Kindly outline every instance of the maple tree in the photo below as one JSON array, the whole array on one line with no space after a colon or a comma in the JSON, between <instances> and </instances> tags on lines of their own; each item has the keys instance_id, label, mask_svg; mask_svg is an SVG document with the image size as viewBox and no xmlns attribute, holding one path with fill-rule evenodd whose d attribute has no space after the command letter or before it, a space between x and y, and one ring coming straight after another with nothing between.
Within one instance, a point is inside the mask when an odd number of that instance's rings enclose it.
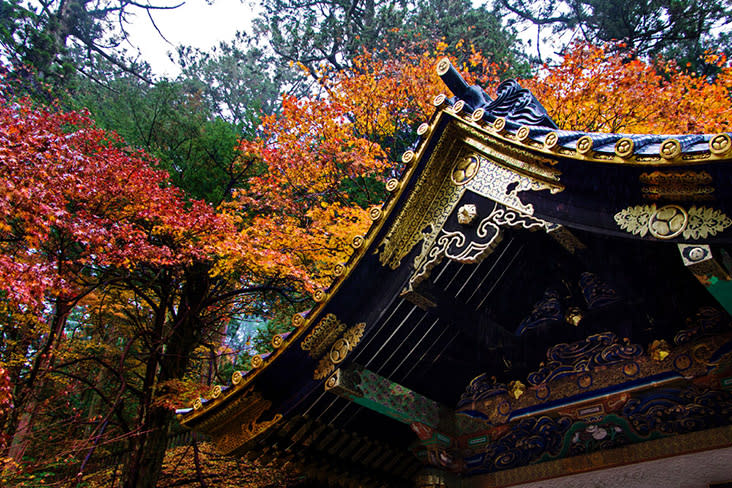
<instances>
[{"instance_id":1,"label":"maple tree","mask_svg":"<svg viewBox=\"0 0 732 488\"><path fill-rule=\"evenodd\" d=\"M432 98L445 89L434 69L435 60L446 53L447 45L441 42L435 53L366 53L353 59L353 68L342 70L325 69L319 74L321 92L304 97L284 96L280 113L264 117L260 137L252 141L243 140L240 146L241 157L262 160L261 171L248 179L248 185L235 193L233 200L224 206L224 212L243 225L240 234L226 248L249 246L249 250L236 254L249 257L248 267L297 269L307 290L329 285L334 265L346 261L352 250L350 244L353 237L364 233L370 224L368 207L382 202L385 196L383 182L400 170L394 163L412 142L414 129L433 112ZM499 67L474 52L470 63L483 80L494 79Z\"/></svg>"},{"instance_id":2,"label":"maple tree","mask_svg":"<svg viewBox=\"0 0 732 488\"><path fill-rule=\"evenodd\" d=\"M655 133L697 133L729 131L732 112L729 102L732 88L732 68L723 54L707 54L706 62L717 66L718 74L712 78L689 72L671 60L656 59L652 63L619 51L612 45L597 46L585 43L575 43L566 52L561 63L552 67L544 67L534 78L521 81L542 103L558 125L563 129L608 132Z\"/></svg>"},{"instance_id":3,"label":"maple tree","mask_svg":"<svg viewBox=\"0 0 732 488\"><path fill-rule=\"evenodd\" d=\"M214 208L200 201L184 199L180 191L169 184L167 173L153 169L154 161L143 153L127 148L119 137L97 128L86 115L36 108L29 101L6 98L0 105L0 206L3 212L0 268L3 327L0 361L11 377L13 407L4 420L4 431L14 435L9 455L20 462L33 437L53 433L33 419L63 419L62 407L82 395L95 395L106 400L108 414L98 415L87 441L74 447L91 454L108 427L110 415L129 420L126 440L130 448L126 485L145 486L155 482L163 454L167 429L173 418L171 404L163 399L179 392L193 351L202 341L221 341L216 336L238 298L277 289L271 282L259 283L216 262L225 235L235 233L230 220L215 213ZM106 375L94 377L119 391L105 393L89 381L89 369L101 366ZM99 323L91 341L68 335L96 319ZM139 408L131 419L123 403L131 394ZM240 311L258 300L239 300L235 307ZM115 334L99 342L106 327L114 327ZM69 437L66 430L55 429L55 435ZM98 302L101 312L87 308Z\"/></svg>"},{"instance_id":4,"label":"maple tree","mask_svg":"<svg viewBox=\"0 0 732 488\"><path fill-rule=\"evenodd\" d=\"M0 302L3 333L0 345L0 411L4 432L15 436L15 459L20 461L30 438L46 441L31 447L38 463L16 476L32 485L24 475L65 463L83 474L93 469L95 460L124 450L125 472L118 475L125 486L151 486L158 477L173 416L172 410L207 392L210 382L229 380L221 371L246 363L224 341L229 325L248 316L266 317L265 334L276 330L295 309L307 308L306 294L331 283L333 267L350 256L352 236L363 235L370 224L367 210L385 199L384 180L400 172L399 157L415 138L414 129L431 116L433 96L446 90L433 68L448 46L442 43L432 52L363 53L345 70L322 69L319 89L301 97L284 96L278 113L265 116L254 140L241 140L232 168L237 169L235 187L221 192L216 183L201 195L222 205L214 207L173 186L171 179L152 156L129 148L121 138L96 126L87 114L40 108L4 93L0 105ZM719 68L715 79L700 78L669 61L646 62L606 48L576 43L557 66L543 68L534 78L522 80L544 104L550 115L563 129L642 132L714 132L728 129L730 117L728 102L732 70L723 56L708 56ZM456 64L469 82L495 88L500 67L468 46L469 57ZM269 341L253 338L258 348Z\"/></svg>"}]
</instances>

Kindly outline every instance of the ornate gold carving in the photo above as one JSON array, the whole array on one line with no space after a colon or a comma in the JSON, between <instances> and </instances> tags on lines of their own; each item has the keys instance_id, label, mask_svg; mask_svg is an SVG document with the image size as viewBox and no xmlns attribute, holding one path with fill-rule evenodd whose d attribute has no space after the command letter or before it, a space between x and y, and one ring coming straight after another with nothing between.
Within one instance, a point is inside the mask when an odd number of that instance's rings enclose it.
<instances>
[{"instance_id":1,"label":"ornate gold carving","mask_svg":"<svg viewBox=\"0 0 732 488\"><path fill-rule=\"evenodd\" d=\"M678 236L686 227L688 223L688 215L684 209L676 205L667 205L660 208L651 215L648 225L650 233L655 237L661 239L669 239Z\"/></svg>"},{"instance_id":2,"label":"ornate gold carving","mask_svg":"<svg viewBox=\"0 0 732 488\"><path fill-rule=\"evenodd\" d=\"M493 125L493 129L499 133L502 133L506 128L506 119L503 117L499 117L494 120Z\"/></svg>"},{"instance_id":3,"label":"ornate gold carving","mask_svg":"<svg viewBox=\"0 0 732 488\"><path fill-rule=\"evenodd\" d=\"M222 388L220 385L216 385L212 388L211 392L211 396L214 398L218 398L222 393Z\"/></svg>"},{"instance_id":4,"label":"ornate gold carving","mask_svg":"<svg viewBox=\"0 0 732 488\"><path fill-rule=\"evenodd\" d=\"M358 249L363 246L364 242L365 242L363 236L354 236L354 237L351 244L354 249Z\"/></svg>"},{"instance_id":5,"label":"ornate gold carving","mask_svg":"<svg viewBox=\"0 0 732 488\"><path fill-rule=\"evenodd\" d=\"M716 135L710 139L709 144L710 152L715 155L721 156L726 154L732 147L732 141L729 135L725 133L721 133Z\"/></svg>"},{"instance_id":6,"label":"ornate gold carving","mask_svg":"<svg viewBox=\"0 0 732 488\"><path fill-rule=\"evenodd\" d=\"M654 204L629 207L615 214L614 218L619 227L634 235L639 235L643 237L648 233L659 239L669 239L682 235L687 239L703 239L709 236L713 236L732 225L732 220L721 211L704 207L693 206L687 211L677 205L669 205L658 208Z\"/></svg>"},{"instance_id":7,"label":"ornate gold carving","mask_svg":"<svg viewBox=\"0 0 732 488\"><path fill-rule=\"evenodd\" d=\"M477 216L477 209L476 205L472 204L465 204L458 209L457 216L458 223L462 225L468 225L472 223Z\"/></svg>"},{"instance_id":8,"label":"ornate gold carving","mask_svg":"<svg viewBox=\"0 0 732 488\"><path fill-rule=\"evenodd\" d=\"M680 142L676 139L667 139L660 145L659 152L664 159L671 160L681 155L682 148Z\"/></svg>"},{"instance_id":9,"label":"ornate gold carving","mask_svg":"<svg viewBox=\"0 0 732 488\"><path fill-rule=\"evenodd\" d=\"M527 214L533 214L533 206L529 204L524 205L518 197L519 191L537 190L548 188L552 190L555 188L506 168L486 158L481 158L480 164L476 177L468 183L467 188L481 195Z\"/></svg>"},{"instance_id":10,"label":"ornate gold carving","mask_svg":"<svg viewBox=\"0 0 732 488\"><path fill-rule=\"evenodd\" d=\"M559 225L552 230L547 231L551 237L569 252L574 255L578 251L586 249L586 247L573 233L563 226Z\"/></svg>"},{"instance_id":11,"label":"ornate gold carving","mask_svg":"<svg viewBox=\"0 0 732 488\"><path fill-rule=\"evenodd\" d=\"M350 349L349 343L345 338L340 338L332 345L331 350L329 354L329 358L331 362L335 365L339 364L345 359L347 354Z\"/></svg>"},{"instance_id":12,"label":"ornate gold carving","mask_svg":"<svg viewBox=\"0 0 732 488\"><path fill-rule=\"evenodd\" d=\"M642 190L644 198L653 199L664 198L674 200L706 200L711 199L714 188L708 185L712 185L712 176L706 171L656 171L649 173L641 173L639 180L643 185Z\"/></svg>"},{"instance_id":13,"label":"ornate gold carving","mask_svg":"<svg viewBox=\"0 0 732 488\"><path fill-rule=\"evenodd\" d=\"M365 323L360 323L349 329L340 337L333 341L329 352L321 357L315 370L313 378L317 380L325 378L329 376L336 366L345 360L349 352L353 350L360 341L365 331Z\"/></svg>"},{"instance_id":14,"label":"ornate gold carving","mask_svg":"<svg viewBox=\"0 0 732 488\"><path fill-rule=\"evenodd\" d=\"M344 335L344 336L352 346L354 346L359 343L365 331L365 323L359 323L353 327L348 330Z\"/></svg>"},{"instance_id":15,"label":"ornate gold carving","mask_svg":"<svg viewBox=\"0 0 732 488\"><path fill-rule=\"evenodd\" d=\"M305 323L305 318L302 313L295 313L292 318L291 322L294 327L298 328L301 326ZM337 269L338 265L336 265Z\"/></svg>"},{"instance_id":16,"label":"ornate gold carving","mask_svg":"<svg viewBox=\"0 0 732 488\"><path fill-rule=\"evenodd\" d=\"M482 120L482 119L485 114L485 110L481 108L478 108L472 113L471 118L474 122L478 122Z\"/></svg>"},{"instance_id":17,"label":"ornate gold carving","mask_svg":"<svg viewBox=\"0 0 732 488\"><path fill-rule=\"evenodd\" d=\"M234 385L238 385L243 379L243 375L241 371L235 371L232 375L232 384Z\"/></svg>"},{"instance_id":18,"label":"ornate gold carving","mask_svg":"<svg viewBox=\"0 0 732 488\"><path fill-rule=\"evenodd\" d=\"M415 184L415 188L409 194L406 202L380 245L379 259L382 265L395 269L400 265L401 261L420 241L424 240L423 247L429 247L450 213L464 192L464 187L455 185L450 178L454 161L460 156L458 148L453 144L457 138L456 129L448 128L443 134L426 167Z\"/></svg>"},{"instance_id":19,"label":"ornate gold carving","mask_svg":"<svg viewBox=\"0 0 732 488\"><path fill-rule=\"evenodd\" d=\"M516 138L521 142L524 142L529 139L530 134L530 130L529 127L525 126L521 126L518 130L516 134Z\"/></svg>"},{"instance_id":20,"label":"ornate gold carving","mask_svg":"<svg viewBox=\"0 0 732 488\"><path fill-rule=\"evenodd\" d=\"M583 318L583 313L580 307L570 307L565 315L565 319L566 323L575 327L579 326L579 325Z\"/></svg>"},{"instance_id":21,"label":"ornate gold carving","mask_svg":"<svg viewBox=\"0 0 732 488\"><path fill-rule=\"evenodd\" d=\"M230 454L282 419L282 414L275 414L272 419L264 421L260 420L262 416L271 406L271 402L265 399L258 392L253 392L243 398L238 410L221 419L221 421L211 424L208 433L212 434L218 451L224 454Z\"/></svg>"},{"instance_id":22,"label":"ornate gold carving","mask_svg":"<svg viewBox=\"0 0 732 488\"><path fill-rule=\"evenodd\" d=\"M323 356L319 361L314 371L313 378L317 380L322 379L326 377L334 370L334 366L332 362L329 357Z\"/></svg>"},{"instance_id":23,"label":"ornate gold carving","mask_svg":"<svg viewBox=\"0 0 732 488\"><path fill-rule=\"evenodd\" d=\"M703 207L692 206L689 211L689 222L687 228L684 232L684 237L688 239L704 239L709 236L713 236L732 225L732 220L719 210Z\"/></svg>"},{"instance_id":24,"label":"ornate gold carving","mask_svg":"<svg viewBox=\"0 0 732 488\"><path fill-rule=\"evenodd\" d=\"M438 94L433 98L433 102L432 102L434 106L439 107L443 105L446 101L447 98L445 94Z\"/></svg>"},{"instance_id":25,"label":"ornate gold carving","mask_svg":"<svg viewBox=\"0 0 732 488\"><path fill-rule=\"evenodd\" d=\"M330 390L334 388L338 385L338 375L340 370L338 370L335 372L329 377L324 386L326 391Z\"/></svg>"},{"instance_id":26,"label":"ornate gold carving","mask_svg":"<svg viewBox=\"0 0 732 488\"><path fill-rule=\"evenodd\" d=\"M463 185L470 181L478 172L480 164L479 158L475 155L471 155L458 161L453 170L451 176L452 182L458 185Z\"/></svg>"},{"instance_id":27,"label":"ornate gold carving","mask_svg":"<svg viewBox=\"0 0 732 488\"><path fill-rule=\"evenodd\" d=\"M340 263L335 266L333 270L333 274L335 277L339 277L343 275L346 269L344 264Z\"/></svg>"},{"instance_id":28,"label":"ornate gold carving","mask_svg":"<svg viewBox=\"0 0 732 488\"><path fill-rule=\"evenodd\" d=\"M319 303L324 302L327 296L327 292L326 291L322 289L317 289L313 294L313 300L317 303Z\"/></svg>"},{"instance_id":29,"label":"ornate gold carving","mask_svg":"<svg viewBox=\"0 0 732 488\"><path fill-rule=\"evenodd\" d=\"M669 344L665 340L661 339L662 340L654 340L650 345L648 351L651 357L655 361L662 361L670 355L671 351Z\"/></svg>"},{"instance_id":30,"label":"ornate gold carving","mask_svg":"<svg viewBox=\"0 0 732 488\"><path fill-rule=\"evenodd\" d=\"M525 229L534 229L542 227L549 230L555 225L512 209L496 206L489 216L482 220L475 229L475 239L470 238L460 231L450 231L442 230L432 246L423 250L415 260L415 270L410 278L406 293L412 292L416 284L429 274L431 269L444 257L462 263L477 263L489 255L502 238L500 226L521 227Z\"/></svg>"},{"instance_id":31,"label":"ornate gold carving","mask_svg":"<svg viewBox=\"0 0 732 488\"><path fill-rule=\"evenodd\" d=\"M411 150L406 150L402 155L401 159L404 164L409 164L413 161L415 157L415 153ZM429 127L425 124L419 127L421 128L424 126ZM426 130L422 132L426 132ZM419 133L419 128L418 131Z\"/></svg>"},{"instance_id":32,"label":"ornate gold carving","mask_svg":"<svg viewBox=\"0 0 732 488\"><path fill-rule=\"evenodd\" d=\"M578 153L585 155L589 153L592 149L593 145L593 139L589 136L586 135L579 138L576 143L576 148Z\"/></svg>"},{"instance_id":33,"label":"ornate gold carving","mask_svg":"<svg viewBox=\"0 0 732 488\"><path fill-rule=\"evenodd\" d=\"M526 390L526 385L519 380L515 380L508 384L508 392L513 398L517 400L523 395Z\"/></svg>"},{"instance_id":34,"label":"ornate gold carving","mask_svg":"<svg viewBox=\"0 0 732 488\"><path fill-rule=\"evenodd\" d=\"M630 157L633 155L634 147L634 143L632 139L628 138L622 138L616 142L615 147L615 154L620 157L625 159Z\"/></svg>"},{"instance_id":35,"label":"ornate gold carving","mask_svg":"<svg viewBox=\"0 0 732 488\"><path fill-rule=\"evenodd\" d=\"M549 132L545 137L544 142L544 146L548 149L553 149L558 146L559 138L556 132Z\"/></svg>"},{"instance_id":36,"label":"ornate gold carving","mask_svg":"<svg viewBox=\"0 0 732 488\"><path fill-rule=\"evenodd\" d=\"M203 404L202 400L200 397L195 399L192 406L194 410L199 410L202 408Z\"/></svg>"},{"instance_id":37,"label":"ornate gold carving","mask_svg":"<svg viewBox=\"0 0 732 488\"><path fill-rule=\"evenodd\" d=\"M319 358L327 349L346 329L346 325L338 320L334 314L327 314L306 337L301 344L302 350L307 351L313 359Z\"/></svg>"}]
</instances>

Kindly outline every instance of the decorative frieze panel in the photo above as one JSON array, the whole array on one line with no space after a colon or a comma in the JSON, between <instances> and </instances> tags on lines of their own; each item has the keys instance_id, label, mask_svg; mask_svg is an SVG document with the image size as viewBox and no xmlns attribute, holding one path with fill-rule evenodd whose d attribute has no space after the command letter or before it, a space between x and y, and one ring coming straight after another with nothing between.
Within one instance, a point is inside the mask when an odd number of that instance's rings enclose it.
<instances>
[{"instance_id":1,"label":"decorative frieze panel","mask_svg":"<svg viewBox=\"0 0 732 488\"><path fill-rule=\"evenodd\" d=\"M423 248L423 252L415 258L415 267L409 283L409 291L413 290L414 286L426 277L432 269L445 257L461 263L478 263L490 254L502 239L501 227L523 228L529 230L544 229L548 232L554 229L558 226L513 209L494 203L489 215L480 220L478 224L469 226L462 224L443 227L430 247ZM454 217L459 224L460 214Z\"/></svg>"},{"instance_id":2,"label":"decorative frieze panel","mask_svg":"<svg viewBox=\"0 0 732 488\"><path fill-rule=\"evenodd\" d=\"M678 205L667 205L660 207L653 204L629 207L615 214L614 219L620 228L634 235L644 237L649 234L658 239L672 239L680 236L686 239L698 240L717 235L732 225L732 220L720 210L704 207L691 206L688 210Z\"/></svg>"},{"instance_id":3,"label":"decorative frieze panel","mask_svg":"<svg viewBox=\"0 0 732 488\"><path fill-rule=\"evenodd\" d=\"M365 323L360 323L350 328L338 320L334 314L327 314L301 343L301 348L308 352L310 356L318 362L313 377L315 379L324 379L334 370L336 365L341 364L360 341L365 329Z\"/></svg>"}]
</instances>

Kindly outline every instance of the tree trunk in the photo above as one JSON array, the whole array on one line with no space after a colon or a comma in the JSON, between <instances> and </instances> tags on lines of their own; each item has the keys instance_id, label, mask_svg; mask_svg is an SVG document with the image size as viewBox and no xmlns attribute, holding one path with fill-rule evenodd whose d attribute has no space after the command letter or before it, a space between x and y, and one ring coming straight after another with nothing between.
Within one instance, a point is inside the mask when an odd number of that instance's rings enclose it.
<instances>
[{"instance_id":1,"label":"tree trunk","mask_svg":"<svg viewBox=\"0 0 732 488\"><path fill-rule=\"evenodd\" d=\"M126 463L123 484L124 488L154 488L160 474L165 453L168 434L174 418L174 412L167 408L155 405L155 385L164 385L167 381L183 379L189 364L191 352L199 345L204 325L201 319L201 313L209 290L208 265L193 264L185 274L177 310L171 320L166 313L173 308L161 305L159 313L173 323L167 328L171 332L161 338L162 342L154 341L150 343L159 345L151 354L147 365L145 383L145 396L140 406L140 422L139 433L132 441L131 452Z\"/></svg>"},{"instance_id":2,"label":"tree trunk","mask_svg":"<svg viewBox=\"0 0 732 488\"><path fill-rule=\"evenodd\" d=\"M55 347L62 334L72 307L71 302L57 298L54 312L49 325L49 335L44 345L35 357L27 380L21 385L24 392L20 393L20 388L16 388L16 410L19 414L17 422L13 419L13 436L9 449L8 456L13 459L16 463L20 463L30 443L33 426L33 420L39 405L38 397L33 396L42 390L42 376L52 368Z\"/></svg>"}]
</instances>

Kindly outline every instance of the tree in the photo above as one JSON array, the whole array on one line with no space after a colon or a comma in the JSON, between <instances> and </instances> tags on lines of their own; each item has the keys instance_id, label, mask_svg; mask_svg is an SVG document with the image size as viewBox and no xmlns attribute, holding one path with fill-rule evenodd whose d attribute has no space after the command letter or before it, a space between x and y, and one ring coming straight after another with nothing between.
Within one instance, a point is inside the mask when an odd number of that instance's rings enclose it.
<instances>
[{"instance_id":1,"label":"tree","mask_svg":"<svg viewBox=\"0 0 732 488\"><path fill-rule=\"evenodd\" d=\"M498 0L504 10L534 24L539 28L550 27L554 33L574 31L586 42L594 44L622 41L614 46L648 59L661 55L667 59L675 59L682 67L689 63L692 68L704 71L703 56L707 50L721 51L730 49L728 36L722 28L729 23L732 14L728 2L721 0L700 1L696 0L630 0L621 2L610 0L537 0L526 2L519 0Z\"/></svg>"},{"instance_id":2,"label":"tree","mask_svg":"<svg viewBox=\"0 0 732 488\"><path fill-rule=\"evenodd\" d=\"M131 17L143 13L154 23L151 12L158 10L172 10L183 4L164 1L158 4L128 0L47 0L24 4L19 0L0 0L0 55L9 61L14 71L20 74L24 81L36 85L40 81L53 87L67 87L72 84L76 72L87 73L93 69L97 59L102 59L142 79L149 79L144 66L127 57L121 49L122 42L128 39L126 27ZM42 91L39 85L35 91Z\"/></svg>"},{"instance_id":3,"label":"tree","mask_svg":"<svg viewBox=\"0 0 732 488\"><path fill-rule=\"evenodd\" d=\"M609 132L660 133L674 134L731 131L732 110L729 103L732 85L732 68L724 55L709 55L703 60L719 72L714 79L684 71L675 61L656 60L652 63L644 61L635 56L618 51L612 44L604 47L580 43L570 46L559 65L542 69L535 78L522 82L537 96L555 122L563 129Z\"/></svg>"},{"instance_id":4,"label":"tree","mask_svg":"<svg viewBox=\"0 0 732 488\"><path fill-rule=\"evenodd\" d=\"M319 77L322 64L337 69L349 67L353 59L365 52L377 53L387 45L391 50L408 49L414 54L428 51L437 41L444 41L451 53L459 57L469 53L471 43L490 60L515 69L521 62L521 55L515 51L516 41L515 34L503 27L498 16L483 7L474 8L469 1L423 0L410 1L392 0L358 0L354 1L328 0L305 1L299 0L263 0L264 13L255 22L259 34L269 36L272 50L283 60L300 64L306 67L309 75Z\"/></svg>"}]
</instances>

